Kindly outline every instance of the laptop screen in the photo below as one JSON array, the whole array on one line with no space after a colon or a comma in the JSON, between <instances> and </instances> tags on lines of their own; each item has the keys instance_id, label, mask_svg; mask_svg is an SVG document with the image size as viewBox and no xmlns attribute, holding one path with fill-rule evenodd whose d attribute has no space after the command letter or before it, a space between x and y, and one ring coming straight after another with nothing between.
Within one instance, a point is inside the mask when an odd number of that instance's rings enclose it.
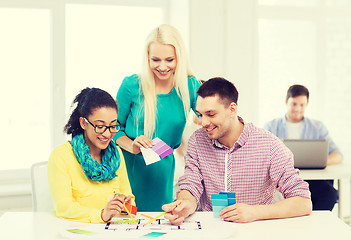
<instances>
[{"instance_id":1,"label":"laptop screen","mask_svg":"<svg viewBox=\"0 0 351 240\"><path fill-rule=\"evenodd\" d=\"M328 141L325 139L286 139L282 142L291 150L294 156L294 167L302 169L321 169L325 168L327 164L328 154Z\"/></svg>"}]
</instances>

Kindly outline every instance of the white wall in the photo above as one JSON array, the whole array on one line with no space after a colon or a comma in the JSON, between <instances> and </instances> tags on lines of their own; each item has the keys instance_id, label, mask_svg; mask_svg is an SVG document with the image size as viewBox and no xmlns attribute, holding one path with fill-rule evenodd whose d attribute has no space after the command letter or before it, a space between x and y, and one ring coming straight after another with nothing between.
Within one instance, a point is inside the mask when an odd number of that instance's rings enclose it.
<instances>
[{"instance_id":1,"label":"white wall","mask_svg":"<svg viewBox=\"0 0 351 240\"><path fill-rule=\"evenodd\" d=\"M256 122L257 118L258 98L257 69L254 57L256 50L256 44L254 41L254 37L256 25L254 16L255 12L255 0L247 0L243 1L239 0L190 0L190 53L192 66L196 76L200 79L206 80L212 77L224 77L235 84L239 92L239 114L247 121Z\"/></svg>"}]
</instances>

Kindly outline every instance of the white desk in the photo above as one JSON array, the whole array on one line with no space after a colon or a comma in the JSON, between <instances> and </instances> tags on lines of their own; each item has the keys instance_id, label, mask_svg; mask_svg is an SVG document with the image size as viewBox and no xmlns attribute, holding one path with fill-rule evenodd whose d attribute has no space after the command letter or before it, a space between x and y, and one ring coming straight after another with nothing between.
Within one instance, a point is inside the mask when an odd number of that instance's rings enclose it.
<instances>
[{"instance_id":1,"label":"white desk","mask_svg":"<svg viewBox=\"0 0 351 240\"><path fill-rule=\"evenodd\" d=\"M305 180L337 180L338 185L339 203L338 214L341 219L343 219L343 213L342 209L344 208L346 204L350 204L350 226L351 224L351 163L344 163L340 164L328 166L324 169L318 170L300 170L300 176ZM348 203L343 202L344 198L344 196L343 198L344 193L342 190L342 181L343 179L348 180L350 183L350 187L349 194L350 202Z\"/></svg>"},{"instance_id":2,"label":"white desk","mask_svg":"<svg viewBox=\"0 0 351 240\"><path fill-rule=\"evenodd\" d=\"M313 239L324 240L336 239L341 240L351 240L351 228L338 218L328 211L317 211L308 216L285 219L270 220L258 221L250 223L241 224L233 223L225 223L227 228L233 227L235 230L233 234L225 239L242 240L252 240L261 239L280 240L282 239L287 240L291 239L298 240L309 240ZM43 240L65 239L59 235L59 230L78 223L57 218L53 213L35 212L7 212L0 217L0 239ZM219 221L213 218L212 212L197 212L190 219L197 219L210 222ZM167 234L156 239L168 239ZM219 229L212 225L211 231L215 231ZM200 238L192 235L191 240ZM115 239L123 239L116 234ZM181 240L188 239L186 237Z\"/></svg>"}]
</instances>

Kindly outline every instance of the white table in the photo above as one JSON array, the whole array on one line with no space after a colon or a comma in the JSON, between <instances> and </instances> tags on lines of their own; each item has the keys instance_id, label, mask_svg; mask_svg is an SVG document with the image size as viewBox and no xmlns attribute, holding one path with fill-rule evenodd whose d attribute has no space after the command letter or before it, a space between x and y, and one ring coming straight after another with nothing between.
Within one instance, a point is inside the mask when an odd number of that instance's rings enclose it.
<instances>
[{"instance_id":1,"label":"white table","mask_svg":"<svg viewBox=\"0 0 351 240\"><path fill-rule=\"evenodd\" d=\"M287 240L291 239L306 240L316 239L321 240L329 240L331 239L346 240L351 240L351 227L347 225L329 211L315 211L309 216L285 219L269 220L258 221L250 223L241 224L224 222L224 224L227 224L225 229L235 229L234 233L225 239L243 240L266 239L275 240L282 239ZM0 218L0 239L47 240L64 239L59 233L60 229L64 229L69 226L75 225L79 227L80 223L70 221L57 218L53 213L37 212L6 212ZM197 212L190 219L197 219L202 221L213 222L213 227L209 230L214 231L219 230L215 226L215 222L219 220L213 218L212 212ZM198 239L198 236L192 234L191 239ZM156 239L169 239L163 236ZM183 240L191 238L187 235L188 237L180 238ZM116 239L124 239L116 235ZM215 240L220 238L211 238Z\"/></svg>"},{"instance_id":2,"label":"white table","mask_svg":"<svg viewBox=\"0 0 351 240\"><path fill-rule=\"evenodd\" d=\"M328 166L324 169L304 170L300 170L300 176L305 180L337 180L338 188L339 199L338 205L339 203L338 211L338 215L342 220L343 218L343 210L341 210L345 207L346 203L350 205L350 226L351 224L351 163L343 163L341 164L340 164ZM349 195L350 200L349 204L344 202L344 196L343 198L344 193L342 190L342 180L344 179L350 182L350 186Z\"/></svg>"}]
</instances>

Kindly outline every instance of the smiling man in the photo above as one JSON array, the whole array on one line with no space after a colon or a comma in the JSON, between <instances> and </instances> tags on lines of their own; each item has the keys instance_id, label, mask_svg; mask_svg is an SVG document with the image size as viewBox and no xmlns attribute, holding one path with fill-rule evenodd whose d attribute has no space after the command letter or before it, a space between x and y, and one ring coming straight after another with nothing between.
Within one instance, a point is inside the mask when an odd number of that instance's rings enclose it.
<instances>
[{"instance_id":1,"label":"smiling man","mask_svg":"<svg viewBox=\"0 0 351 240\"><path fill-rule=\"evenodd\" d=\"M309 102L309 91L305 86L296 84L289 87L287 93L285 102L287 110L287 113L282 118L278 118L266 123L264 127L267 130L271 132L281 139L327 139L329 144L329 152L327 165L338 164L343 161L343 157L341 154L339 149L330 136L327 129L322 122L305 117L304 114ZM313 206L313 210L332 210L337 200L337 191L333 186L333 180L308 180Z\"/></svg>"},{"instance_id":2,"label":"smiling man","mask_svg":"<svg viewBox=\"0 0 351 240\"><path fill-rule=\"evenodd\" d=\"M179 225L187 217L198 209L204 211L212 211L211 194L217 194L222 191L229 192L236 192L236 204L224 208L220 213L220 217L226 221L241 222L250 222L261 219L285 218L306 215L310 214L312 207L307 183L302 180L293 166L292 154L279 139L267 131L256 127L251 123L247 123L237 115L238 109L237 103L238 93L234 85L230 82L222 78L212 78L201 85L198 91L197 105L196 109L202 124L202 129L196 130L189 140L187 153L185 157L186 162L185 173L179 180L179 191L176 201L163 206L163 210L168 212L165 216L172 224ZM274 204L274 196L276 191L281 192L285 199Z\"/></svg>"}]
</instances>

